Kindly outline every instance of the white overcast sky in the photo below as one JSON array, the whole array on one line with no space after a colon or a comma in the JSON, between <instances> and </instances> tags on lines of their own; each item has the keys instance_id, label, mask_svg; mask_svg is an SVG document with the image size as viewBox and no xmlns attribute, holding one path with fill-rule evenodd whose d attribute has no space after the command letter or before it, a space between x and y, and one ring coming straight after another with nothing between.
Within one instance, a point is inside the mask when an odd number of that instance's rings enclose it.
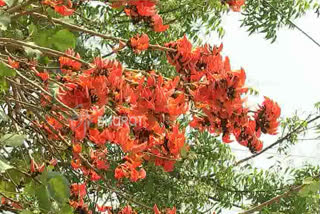
<instances>
[{"instance_id":1,"label":"white overcast sky","mask_svg":"<svg viewBox=\"0 0 320 214\"><path fill-rule=\"evenodd\" d=\"M258 90L261 94L269 97L277 101L281 107L282 111L282 116L291 116L297 109L300 113L312 111L315 103L320 101L320 48L300 32L296 29L282 29L277 33L278 37L275 43L271 44L270 41L265 40L263 34L254 34L249 36L245 29L240 27L241 14L237 13L230 13L224 17L222 25L224 26L226 33L224 37L220 40L215 36L208 37L207 42L214 44L219 44L222 40L224 47L223 53L230 58L232 68L236 69L243 67L247 74L247 85L252 86ZM255 165L262 168L267 168L274 164L276 160L281 160L284 166L290 165L300 167L306 162L316 164L320 164L320 141L304 141L292 147L289 157L280 156L276 155L276 150L271 150L265 154L251 162ZM310 13L294 22L319 42L320 42L320 18L317 18L315 14ZM238 159L251 155L246 149L234 142L231 146ZM264 139L265 145L271 144L277 137L268 137ZM274 154L276 159L270 160L266 158ZM232 211L222 212L229 214L236 212Z\"/></svg>"}]
</instances>

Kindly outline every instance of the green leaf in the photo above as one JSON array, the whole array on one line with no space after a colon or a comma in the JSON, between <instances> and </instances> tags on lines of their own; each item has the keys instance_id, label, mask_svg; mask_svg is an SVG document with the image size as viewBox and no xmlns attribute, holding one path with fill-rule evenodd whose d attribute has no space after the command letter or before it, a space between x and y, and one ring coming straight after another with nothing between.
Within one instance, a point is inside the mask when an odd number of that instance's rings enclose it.
<instances>
[{"instance_id":1,"label":"green leaf","mask_svg":"<svg viewBox=\"0 0 320 214\"><path fill-rule=\"evenodd\" d=\"M65 206L61 208L60 213L67 214L73 214L73 212L74 214L73 209L70 205L66 204Z\"/></svg>"},{"instance_id":2,"label":"green leaf","mask_svg":"<svg viewBox=\"0 0 320 214\"><path fill-rule=\"evenodd\" d=\"M14 69L10 68L7 66L2 62L0 62L0 77L11 77L16 75L16 73Z\"/></svg>"},{"instance_id":3,"label":"green leaf","mask_svg":"<svg viewBox=\"0 0 320 214\"><path fill-rule=\"evenodd\" d=\"M188 148L185 144L181 149L181 157L183 158L187 157L188 152Z\"/></svg>"},{"instance_id":4,"label":"green leaf","mask_svg":"<svg viewBox=\"0 0 320 214\"><path fill-rule=\"evenodd\" d=\"M19 146L21 146L23 143L26 137L25 135L21 135L12 133L10 134L6 134L0 138L0 144L14 147Z\"/></svg>"},{"instance_id":5,"label":"green leaf","mask_svg":"<svg viewBox=\"0 0 320 214\"><path fill-rule=\"evenodd\" d=\"M37 45L45 47L51 47L51 36L52 32L49 30L46 31L36 32L33 34L33 40Z\"/></svg>"},{"instance_id":6,"label":"green leaf","mask_svg":"<svg viewBox=\"0 0 320 214\"><path fill-rule=\"evenodd\" d=\"M319 181L315 181L313 178L309 177L310 178L307 178L302 182L307 185L306 186L302 188L299 192L299 194L300 196L305 197L309 196L318 192L320 188L320 183Z\"/></svg>"},{"instance_id":7,"label":"green leaf","mask_svg":"<svg viewBox=\"0 0 320 214\"><path fill-rule=\"evenodd\" d=\"M15 0L4 0L5 3L10 7L14 4Z\"/></svg>"},{"instance_id":8,"label":"green leaf","mask_svg":"<svg viewBox=\"0 0 320 214\"><path fill-rule=\"evenodd\" d=\"M26 210L22 211L21 210L20 214L33 214L33 212Z\"/></svg>"},{"instance_id":9,"label":"green leaf","mask_svg":"<svg viewBox=\"0 0 320 214\"><path fill-rule=\"evenodd\" d=\"M48 189L43 185L37 185L35 191L36 197L38 201L39 205L39 209L40 208L42 212L40 213L48 213L51 209L51 203L50 201Z\"/></svg>"},{"instance_id":10,"label":"green leaf","mask_svg":"<svg viewBox=\"0 0 320 214\"><path fill-rule=\"evenodd\" d=\"M61 51L64 51L68 49L69 48L75 48L76 42L76 40L74 34L67 30L68 29L64 29L57 32L57 33L52 36L52 43L54 47Z\"/></svg>"},{"instance_id":11,"label":"green leaf","mask_svg":"<svg viewBox=\"0 0 320 214\"><path fill-rule=\"evenodd\" d=\"M6 13L0 12L0 30L4 30L3 31L7 30L7 28L9 25L11 21L10 16L10 15Z\"/></svg>"},{"instance_id":12,"label":"green leaf","mask_svg":"<svg viewBox=\"0 0 320 214\"><path fill-rule=\"evenodd\" d=\"M9 165L0 159L0 173L3 173L7 170L13 168L13 167Z\"/></svg>"},{"instance_id":13,"label":"green leaf","mask_svg":"<svg viewBox=\"0 0 320 214\"><path fill-rule=\"evenodd\" d=\"M8 86L7 80L4 78L0 76L0 92L5 91L7 91L9 87Z\"/></svg>"},{"instance_id":14,"label":"green leaf","mask_svg":"<svg viewBox=\"0 0 320 214\"><path fill-rule=\"evenodd\" d=\"M69 185L68 181L62 174L55 172L49 172L48 175L48 189L51 197L61 204L63 204L68 201L68 199L70 196Z\"/></svg>"}]
</instances>

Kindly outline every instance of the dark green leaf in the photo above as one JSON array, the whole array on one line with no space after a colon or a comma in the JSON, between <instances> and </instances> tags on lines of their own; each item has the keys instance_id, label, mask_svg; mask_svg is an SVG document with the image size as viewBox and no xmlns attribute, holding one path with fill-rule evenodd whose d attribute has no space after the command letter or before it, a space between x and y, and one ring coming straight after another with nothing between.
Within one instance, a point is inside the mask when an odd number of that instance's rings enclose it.
<instances>
[{"instance_id":1,"label":"dark green leaf","mask_svg":"<svg viewBox=\"0 0 320 214\"><path fill-rule=\"evenodd\" d=\"M74 34L69 31L65 29L58 31L57 33L52 36L52 42L53 46L57 48L58 50L63 51L67 50L69 48L75 48L76 42L76 40Z\"/></svg>"},{"instance_id":2,"label":"dark green leaf","mask_svg":"<svg viewBox=\"0 0 320 214\"><path fill-rule=\"evenodd\" d=\"M0 77L11 77L16 75L16 74L15 70L10 68L4 64L5 63L0 62Z\"/></svg>"},{"instance_id":3,"label":"dark green leaf","mask_svg":"<svg viewBox=\"0 0 320 214\"><path fill-rule=\"evenodd\" d=\"M57 201L62 204L67 201L70 195L69 188L69 184L67 180L64 176L59 173L55 172L49 172L48 175L48 189L51 196L53 198Z\"/></svg>"}]
</instances>

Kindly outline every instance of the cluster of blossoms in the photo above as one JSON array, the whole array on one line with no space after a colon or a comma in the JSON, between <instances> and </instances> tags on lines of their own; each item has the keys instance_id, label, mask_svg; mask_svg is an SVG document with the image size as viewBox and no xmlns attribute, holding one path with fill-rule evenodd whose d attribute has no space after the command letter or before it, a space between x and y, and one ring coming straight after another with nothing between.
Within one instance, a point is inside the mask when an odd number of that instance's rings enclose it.
<instances>
[{"instance_id":1,"label":"cluster of blossoms","mask_svg":"<svg viewBox=\"0 0 320 214\"><path fill-rule=\"evenodd\" d=\"M37 75L42 81L45 89L49 91L48 81L50 76L60 83L56 93L56 98L67 107L75 110L77 114L73 118L57 112L67 110L54 102L44 93L41 98L41 105L51 110L51 115L46 117L46 121L39 125L44 129L51 140L59 140L63 137L71 138L72 148L72 155L71 166L92 181L99 181L104 179L103 173L114 169L114 177L120 181L127 178L134 183L146 177L147 173L143 167L145 162L151 162L167 171L173 171L175 162L181 158L182 151L187 151L189 147L186 143L185 130L181 128L177 119L182 115L191 114L193 119L188 126L201 131L207 131L216 136L222 136L224 143L230 143L234 139L254 152L260 151L263 145L260 139L261 133L268 134L275 134L279 123L280 109L277 103L267 98L256 111L250 110L246 105L245 95L247 91L245 84L246 75L243 69L233 71L230 66L229 59L221 56L222 44L219 48L206 45L194 48L187 38L183 38L165 45L170 51L166 49L168 62L173 65L179 75L171 80L153 71L134 71L124 69L120 62L97 57L88 65L84 65L80 62L81 56L70 49L64 52L74 59L64 56L59 58L61 72L51 76L46 70L39 72L33 68ZM119 5L125 6L127 14L136 19L151 20L157 15L155 11L155 2L140 0L138 1L118 1ZM84 199L86 192L85 184L72 184L70 204L76 210L90 213ZM136 54L149 48L149 37L145 34L133 36L127 43ZM111 167L108 148L112 145L116 146L124 154L120 163L115 168ZM120 123L100 124L99 119L106 116L110 118L113 114L128 119ZM111 207L101 205L96 207L98 211L111 213ZM118 214L135 214L130 206L126 206ZM32 172L37 173L41 172L42 166L34 165ZM173 214L177 211L173 208L165 210L165 214ZM12 67L20 65L10 59L9 63ZM154 213L159 214L159 210L155 204ZM139 118L139 123L130 122L135 118ZM88 158L84 162L83 155Z\"/></svg>"},{"instance_id":2,"label":"cluster of blossoms","mask_svg":"<svg viewBox=\"0 0 320 214\"><path fill-rule=\"evenodd\" d=\"M86 188L86 184L84 183L75 183L71 185L70 189L71 195L69 204L74 208L76 212L88 213L89 214L93 212L89 211L87 203L86 205L83 199L87 194Z\"/></svg>"},{"instance_id":3,"label":"cluster of blossoms","mask_svg":"<svg viewBox=\"0 0 320 214\"><path fill-rule=\"evenodd\" d=\"M254 111L246 107L245 95L247 91L245 84L246 75L243 69L233 71L230 66L229 59L221 56L222 44L219 48L206 45L194 48L187 38L183 38L165 45L173 51L166 51L168 62L173 65L179 75L171 80L153 71L143 72L124 69L118 61L99 58L95 58L89 66L81 63L79 54L70 49L65 52L74 59L62 55L59 59L61 73L51 75L46 71L38 72L34 65L33 69L42 81L45 89L49 91L48 81L50 76L60 83L56 93L56 98L67 107L74 109L78 113L74 117L59 113L65 111L66 107L62 107L51 100L49 96L42 94L41 105L51 110L51 114L46 117L46 121L41 124L36 124L44 129L51 140L59 140L63 137L71 138L73 157L71 161L71 166L92 181L104 180L103 173L114 169L114 177L119 180L126 179L135 182L145 178L147 174L143 167L145 162L151 162L167 171L173 171L175 162L181 158L181 153L188 150L185 135L185 130L181 128L177 119L182 115L191 114L193 118L189 123L190 127L203 131L205 130L216 136L222 136L224 143L230 143L232 135L241 145L248 147L252 152L260 151L263 145L259 138L262 134L276 134L279 123L280 109L277 103L266 97L261 106ZM72 188L72 196L70 203L74 208L89 213L88 207L84 202L85 185L75 184ZM109 152L107 146L112 144L120 148L123 153L122 161L114 168L110 168ZM149 45L147 37L137 35L130 40L130 47L136 52L145 50ZM129 118L121 123L100 124L99 119L111 114L122 117ZM38 166L32 159L30 169L31 173L41 173L45 165ZM111 208L106 206L97 206L98 211L111 213ZM128 205L119 213L136 213ZM12 67L19 68L19 64L11 59L7 59ZM139 118L140 123L131 123L133 118ZM165 211L171 214L175 213L175 209ZM156 206L153 212L160 213ZM88 158L84 162L83 155Z\"/></svg>"},{"instance_id":4,"label":"cluster of blossoms","mask_svg":"<svg viewBox=\"0 0 320 214\"><path fill-rule=\"evenodd\" d=\"M88 206L84 201L85 196L86 198L87 192L86 187L86 183L73 183L70 187L71 196L69 201L70 205L74 208L76 213L78 212L81 213L91 214L94 213L90 210L89 210ZM98 203L96 206L96 210L101 213L105 213L112 214L112 209L114 209L110 206L102 205L98 205ZM132 208L130 205L128 205L124 207L117 213L120 214L137 214ZM174 207L174 208L165 210L165 214L176 214L176 208ZM154 214L161 214L157 206L158 205L154 205L153 210L154 210ZM5 202L4 198L3 201Z\"/></svg>"},{"instance_id":5,"label":"cluster of blossoms","mask_svg":"<svg viewBox=\"0 0 320 214\"><path fill-rule=\"evenodd\" d=\"M248 91L244 86L246 77L244 69L232 71L230 65L228 57L224 59L221 55L222 46L218 47L211 47L207 45L193 49L191 44L185 37L177 41L166 44L167 47L177 49L177 52L167 52L168 60L182 76L184 82L191 85L185 89L185 93L189 93L192 97L193 105L203 113L203 115L195 115L190 125L194 128L202 130L207 130L213 134L222 135L223 141L227 143L232 142L229 137L233 134L237 141L241 144L248 147L254 152L262 150L262 143L259 139L261 132L271 134L275 134L280 114L280 109L277 103L271 101L267 98L260 110L259 109L254 117L249 114L249 110L245 105L245 99L243 95Z\"/></svg>"},{"instance_id":6,"label":"cluster of blossoms","mask_svg":"<svg viewBox=\"0 0 320 214\"><path fill-rule=\"evenodd\" d=\"M243 69L232 71L228 59L221 56L222 47L210 47L209 45L193 48L191 44L186 37L165 45L177 51L167 51L168 60L180 75L172 79L167 79L153 71L142 73L125 70L119 62L106 59L95 58L87 69L78 61L65 57L59 57L61 73L56 75L57 81L61 82L57 94L58 100L70 108L76 109L78 115L74 118L69 118L55 113L54 117L48 116L47 123L51 125L41 125L47 131L49 139L58 140L60 136L69 136L72 132L72 144L73 158L71 164L75 170L79 170L94 182L103 179L96 171L87 167L80 158L84 146L89 153L89 163L101 172L110 170L108 156L107 144L117 145L124 152L123 161L115 169L115 178L120 180L126 178L134 182L146 177L146 172L143 168L144 161L152 162L158 166L162 166L165 171L173 171L176 160L181 159L181 151L189 149L185 138L185 130L180 128L177 118L182 115L192 114L193 118L189 125L201 131L206 130L217 136L222 135L223 142L230 143L232 135L241 145L247 146L253 153L262 150L262 143L259 139L261 133L270 134L275 134L279 124L280 108L276 103L267 98L261 106L254 113L245 106L245 95L248 89L244 87L246 75ZM99 124L99 118L111 114L128 118L139 118L142 123L131 123L130 119L118 124L103 125ZM51 109L62 108L53 104L43 95L41 104ZM38 75L46 85L48 73L38 71ZM71 50L66 50L67 54L80 60L80 55ZM130 41L139 40L131 46L140 47L139 38L135 37ZM68 126L64 125L59 121L68 121ZM87 141L93 142L94 146L86 145ZM112 114L106 110L112 108ZM145 48L138 48L140 51Z\"/></svg>"},{"instance_id":7,"label":"cluster of blossoms","mask_svg":"<svg viewBox=\"0 0 320 214\"><path fill-rule=\"evenodd\" d=\"M156 7L156 1L154 0L120 0L113 2L112 7L117 8L125 6L125 13L130 17L131 17L134 23L139 23L137 22L143 21L149 25L151 27L152 27L155 32L162 32L167 30L169 26L167 25L163 25L163 21L161 17L157 12Z\"/></svg>"}]
</instances>

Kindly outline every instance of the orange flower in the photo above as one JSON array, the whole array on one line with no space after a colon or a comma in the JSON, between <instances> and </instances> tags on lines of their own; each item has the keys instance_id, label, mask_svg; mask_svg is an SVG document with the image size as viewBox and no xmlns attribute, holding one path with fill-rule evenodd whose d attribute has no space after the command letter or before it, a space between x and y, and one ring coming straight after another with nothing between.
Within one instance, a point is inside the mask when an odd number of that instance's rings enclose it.
<instances>
[{"instance_id":1,"label":"orange flower","mask_svg":"<svg viewBox=\"0 0 320 214\"><path fill-rule=\"evenodd\" d=\"M9 56L8 58L8 63L12 68L17 69L19 68L19 62L12 60Z\"/></svg>"},{"instance_id":2,"label":"orange flower","mask_svg":"<svg viewBox=\"0 0 320 214\"><path fill-rule=\"evenodd\" d=\"M74 9L68 8L67 6L63 5L58 5L54 7L54 8L56 12L63 16L69 16L73 14L74 13Z\"/></svg>"},{"instance_id":3,"label":"orange flower","mask_svg":"<svg viewBox=\"0 0 320 214\"><path fill-rule=\"evenodd\" d=\"M76 160L71 160L71 165L73 168L74 169L79 169L81 167L81 163L80 159L74 159Z\"/></svg>"},{"instance_id":4,"label":"orange flower","mask_svg":"<svg viewBox=\"0 0 320 214\"><path fill-rule=\"evenodd\" d=\"M277 129L279 125L279 121L278 120L280 116L281 112L281 110L278 104L267 97L264 97L265 99L263 103L260 107L255 114L255 119L257 124L256 129L257 130L261 129L262 132L265 133L273 135L277 134Z\"/></svg>"},{"instance_id":5,"label":"orange flower","mask_svg":"<svg viewBox=\"0 0 320 214\"><path fill-rule=\"evenodd\" d=\"M112 207L108 206L101 205L101 206L97 204L96 206L98 211L100 212L104 212L109 211L107 212L111 214Z\"/></svg>"},{"instance_id":6,"label":"orange flower","mask_svg":"<svg viewBox=\"0 0 320 214\"><path fill-rule=\"evenodd\" d=\"M72 59L62 56L64 57L59 57L60 67L62 72L65 73L69 73L73 71L79 71L81 68L81 63ZM80 53L76 53L71 49L67 49L65 53L68 55L75 57L79 59L81 58L79 54Z\"/></svg>"},{"instance_id":7,"label":"orange flower","mask_svg":"<svg viewBox=\"0 0 320 214\"><path fill-rule=\"evenodd\" d=\"M245 0L227 0L227 3L233 11L238 12L240 11L242 6L245 4Z\"/></svg>"},{"instance_id":8,"label":"orange flower","mask_svg":"<svg viewBox=\"0 0 320 214\"><path fill-rule=\"evenodd\" d=\"M80 183L82 184L74 183L73 183L70 188L71 188L71 194L79 197L82 198L85 196L86 196L87 192L86 191L86 183Z\"/></svg>"},{"instance_id":9,"label":"orange flower","mask_svg":"<svg viewBox=\"0 0 320 214\"><path fill-rule=\"evenodd\" d=\"M63 16L69 16L73 14L74 10L72 8L72 1L70 0L43 0L42 3L43 4L51 6L56 12Z\"/></svg>"},{"instance_id":10,"label":"orange flower","mask_svg":"<svg viewBox=\"0 0 320 214\"><path fill-rule=\"evenodd\" d=\"M73 146L73 151L76 155L77 154L81 153L82 149L82 147L80 143L74 143Z\"/></svg>"},{"instance_id":11,"label":"orange flower","mask_svg":"<svg viewBox=\"0 0 320 214\"><path fill-rule=\"evenodd\" d=\"M49 79L49 75L48 72L37 72L36 75L41 78L42 81L45 82Z\"/></svg>"},{"instance_id":12,"label":"orange flower","mask_svg":"<svg viewBox=\"0 0 320 214\"><path fill-rule=\"evenodd\" d=\"M149 38L147 34L143 34L141 35L136 35L136 36L131 38L130 40L130 44L131 48L135 51L133 52L140 53L142 51L147 50L149 46Z\"/></svg>"}]
</instances>

